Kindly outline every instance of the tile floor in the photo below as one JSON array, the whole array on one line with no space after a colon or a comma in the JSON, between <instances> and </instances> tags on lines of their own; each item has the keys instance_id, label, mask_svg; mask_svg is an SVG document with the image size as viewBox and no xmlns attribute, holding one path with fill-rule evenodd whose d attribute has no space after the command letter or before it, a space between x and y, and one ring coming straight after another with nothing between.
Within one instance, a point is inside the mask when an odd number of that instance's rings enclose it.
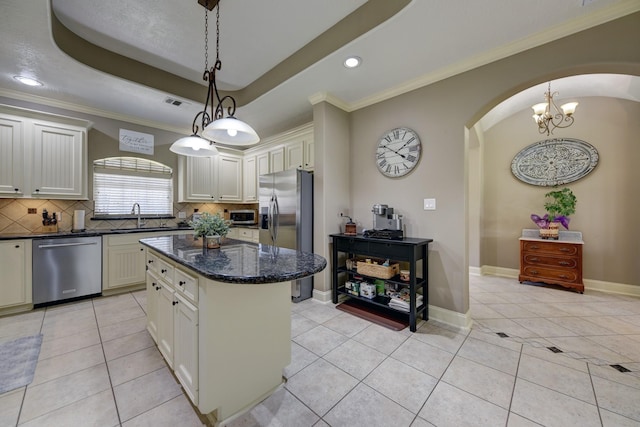
<instances>
[{"instance_id":1,"label":"tile floor","mask_svg":"<svg viewBox=\"0 0 640 427\"><path fill-rule=\"evenodd\" d=\"M471 331L459 331L433 321L420 323L417 333L389 330L311 300L292 305L292 364L285 369L287 384L249 412L229 423L227 427L272 426L537 426L640 426L640 299L586 291L583 295L560 289L520 284L512 279L487 276L470 278L471 313L475 323ZM145 290L48 308L0 319L0 340L42 332L44 339L34 379L29 386L0 395L0 426L196 426L202 424L168 369L145 328ZM611 364L619 364L630 372L618 372ZM549 347L563 351L556 354Z\"/></svg>"}]
</instances>

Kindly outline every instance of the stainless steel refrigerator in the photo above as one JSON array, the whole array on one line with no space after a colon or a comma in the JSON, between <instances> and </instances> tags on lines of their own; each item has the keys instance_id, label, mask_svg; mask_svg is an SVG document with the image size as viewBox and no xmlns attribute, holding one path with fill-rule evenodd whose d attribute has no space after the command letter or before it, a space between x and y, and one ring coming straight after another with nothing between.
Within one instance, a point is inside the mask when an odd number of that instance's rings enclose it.
<instances>
[{"instance_id":1,"label":"stainless steel refrigerator","mask_svg":"<svg viewBox=\"0 0 640 427\"><path fill-rule=\"evenodd\" d=\"M289 170L259 176L259 206L260 210L259 223L260 227L259 234L259 243L308 252L313 252L313 176L310 172L299 170ZM313 290L313 276L292 282L292 301L297 302L310 298Z\"/></svg>"}]
</instances>

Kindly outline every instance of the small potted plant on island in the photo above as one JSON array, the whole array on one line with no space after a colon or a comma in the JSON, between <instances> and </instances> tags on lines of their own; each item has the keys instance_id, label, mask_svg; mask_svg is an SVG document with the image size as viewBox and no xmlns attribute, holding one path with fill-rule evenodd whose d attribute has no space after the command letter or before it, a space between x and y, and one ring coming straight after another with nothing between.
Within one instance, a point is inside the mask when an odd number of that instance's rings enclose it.
<instances>
[{"instance_id":1,"label":"small potted plant on island","mask_svg":"<svg viewBox=\"0 0 640 427\"><path fill-rule=\"evenodd\" d=\"M213 215L208 213L203 213L199 219L189 222L189 225L193 228L195 237L203 237L205 242L204 246L209 249L214 248L220 248L221 239L227 235L229 231L229 222L217 213Z\"/></svg>"},{"instance_id":2,"label":"small potted plant on island","mask_svg":"<svg viewBox=\"0 0 640 427\"><path fill-rule=\"evenodd\" d=\"M565 187L564 189L549 192L544 195L552 199L543 204L547 212L543 217L533 214L531 215L531 219L537 224L540 229L540 237L544 239L553 239L557 240L559 237L559 229L560 223L565 229L569 229L569 215L575 214L575 208L577 201L576 197L570 189Z\"/></svg>"}]
</instances>

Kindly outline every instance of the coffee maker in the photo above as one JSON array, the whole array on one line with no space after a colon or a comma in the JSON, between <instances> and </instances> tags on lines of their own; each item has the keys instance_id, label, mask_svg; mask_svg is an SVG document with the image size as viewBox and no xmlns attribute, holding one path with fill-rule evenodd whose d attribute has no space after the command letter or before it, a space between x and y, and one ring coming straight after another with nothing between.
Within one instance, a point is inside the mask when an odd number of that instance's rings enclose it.
<instances>
[{"instance_id":1,"label":"coffee maker","mask_svg":"<svg viewBox=\"0 0 640 427\"><path fill-rule=\"evenodd\" d=\"M375 204L372 209L373 215L373 230L365 230L364 235L366 237L384 238L389 239L399 240L403 239L403 232L402 215L394 214L394 209L385 204Z\"/></svg>"}]
</instances>

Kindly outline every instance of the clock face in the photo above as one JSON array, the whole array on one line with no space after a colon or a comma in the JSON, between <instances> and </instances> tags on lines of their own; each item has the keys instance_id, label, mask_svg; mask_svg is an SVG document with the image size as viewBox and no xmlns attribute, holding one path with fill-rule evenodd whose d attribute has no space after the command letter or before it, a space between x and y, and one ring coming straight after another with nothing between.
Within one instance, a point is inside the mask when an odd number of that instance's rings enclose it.
<instances>
[{"instance_id":1,"label":"clock face","mask_svg":"<svg viewBox=\"0 0 640 427\"><path fill-rule=\"evenodd\" d=\"M408 128L396 128L386 133L379 141L376 153L376 164L379 171L384 175L388 177L400 177L405 175L412 171L417 165L420 158L421 150L421 143L417 134L412 130Z\"/></svg>"}]
</instances>

